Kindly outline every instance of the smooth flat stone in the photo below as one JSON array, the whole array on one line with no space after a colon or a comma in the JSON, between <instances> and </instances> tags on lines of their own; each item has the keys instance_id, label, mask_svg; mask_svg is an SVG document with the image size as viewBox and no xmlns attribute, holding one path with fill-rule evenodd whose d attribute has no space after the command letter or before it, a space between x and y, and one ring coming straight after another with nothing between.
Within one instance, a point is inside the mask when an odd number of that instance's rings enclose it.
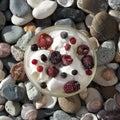
<instances>
[{"instance_id":1,"label":"smooth flat stone","mask_svg":"<svg viewBox=\"0 0 120 120\"><path fill-rule=\"evenodd\" d=\"M9 0L0 0L0 11L3 11L7 10L7 9L9 5Z\"/></svg>"},{"instance_id":2,"label":"smooth flat stone","mask_svg":"<svg viewBox=\"0 0 120 120\"><path fill-rule=\"evenodd\" d=\"M13 25L9 25L11 26L5 26L2 31L2 36L4 41L10 44L12 44L16 43L18 39L22 36L24 32L22 27L17 26Z\"/></svg>"},{"instance_id":3,"label":"smooth flat stone","mask_svg":"<svg viewBox=\"0 0 120 120\"><path fill-rule=\"evenodd\" d=\"M0 29L1 31L4 26L6 21L6 19L3 13L1 11L0 14Z\"/></svg>"},{"instance_id":4,"label":"smooth flat stone","mask_svg":"<svg viewBox=\"0 0 120 120\"><path fill-rule=\"evenodd\" d=\"M30 7L25 0L16 0L18 1L14 0L10 0L10 5L9 6L11 11L13 15L15 15L19 17L22 17L26 15L26 13L27 15L30 9Z\"/></svg>"},{"instance_id":5,"label":"smooth flat stone","mask_svg":"<svg viewBox=\"0 0 120 120\"><path fill-rule=\"evenodd\" d=\"M40 5L34 8L32 13L34 17L34 18L38 19L42 19L46 18L54 13L57 7L57 3L54 1L52 1L46 0L42 2L39 4Z\"/></svg>"}]
</instances>

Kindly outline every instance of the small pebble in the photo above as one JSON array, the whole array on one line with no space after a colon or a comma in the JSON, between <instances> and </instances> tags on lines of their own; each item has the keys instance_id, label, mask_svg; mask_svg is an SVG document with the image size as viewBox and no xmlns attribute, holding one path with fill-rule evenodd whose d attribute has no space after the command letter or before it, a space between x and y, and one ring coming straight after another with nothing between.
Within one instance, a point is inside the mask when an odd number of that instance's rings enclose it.
<instances>
[{"instance_id":1,"label":"small pebble","mask_svg":"<svg viewBox=\"0 0 120 120\"><path fill-rule=\"evenodd\" d=\"M79 93L81 99L84 100L87 98L88 94L88 89L86 87L84 90Z\"/></svg>"},{"instance_id":2,"label":"small pebble","mask_svg":"<svg viewBox=\"0 0 120 120\"><path fill-rule=\"evenodd\" d=\"M9 44L5 43L0 43L0 58L4 58L10 55L11 47Z\"/></svg>"},{"instance_id":3,"label":"small pebble","mask_svg":"<svg viewBox=\"0 0 120 120\"><path fill-rule=\"evenodd\" d=\"M113 16L119 23L120 21L120 11L114 10L110 10L109 13L109 15Z\"/></svg>"},{"instance_id":4,"label":"small pebble","mask_svg":"<svg viewBox=\"0 0 120 120\"><path fill-rule=\"evenodd\" d=\"M41 2L38 6L33 9L32 14L34 17L34 18L38 19L42 19L46 18L51 15L53 14L57 7L57 3L54 1L50 1L49 0Z\"/></svg>"},{"instance_id":5,"label":"small pebble","mask_svg":"<svg viewBox=\"0 0 120 120\"><path fill-rule=\"evenodd\" d=\"M1 31L4 26L6 21L6 19L3 13L1 11L0 14L0 29Z\"/></svg>"},{"instance_id":6,"label":"small pebble","mask_svg":"<svg viewBox=\"0 0 120 120\"><path fill-rule=\"evenodd\" d=\"M16 116L20 114L21 108L21 107L19 102L11 101L7 101L5 104L5 108L6 112L13 116Z\"/></svg>"},{"instance_id":7,"label":"small pebble","mask_svg":"<svg viewBox=\"0 0 120 120\"><path fill-rule=\"evenodd\" d=\"M4 71L0 69L0 81L1 81L5 78L5 74L6 75Z\"/></svg>"},{"instance_id":8,"label":"small pebble","mask_svg":"<svg viewBox=\"0 0 120 120\"><path fill-rule=\"evenodd\" d=\"M0 61L0 68L2 71L3 67L3 63L1 59Z\"/></svg>"},{"instance_id":9,"label":"small pebble","mask_svg":"<svg viewBox=\"0 0 120 120\"><path fill-rule=\"evenodd\" d=\"M7 22L11 21L12 14L10 10L6 10L4 13L5 17Z\"/></svg>"},{"instance_id":10,"label":"small pebble","mask_svg":"<svg viewBox=\"0 0 120 120\"><path fill-rule=\"evenodd\" d=\"M120 0L113 0L115 1L111 0L108 0L108 3L111 8L115 10L120 10Z\"/></svg>"},{"instance_id":11,"label":"small pebble","mask_svg":"<svg viewBox=\"0 0 120 120\"><path fill-rule=\"evenodd\" d=\"M96 115L92 113L87 113L84 115L83 116L80 120L98 120Z\"/></svg>"},{"instance_id":12,"label":"small pebble","mask_svg":"<svg viewBox=\"0 0 120 120\"><path fill-rule=\"evenodd\" d=\"M18 1L14 0L10 0L10 2L9 7L13 15L15 15L19 17L23 17L24 16L29 12L30 8L30 7L25 0L16 0Z\"/></svg>"},{"instance_id":13,"label":"small pebble","mask_svg":"<svg viewBox=\"0 0 120 120\"><path fill-rule=\"evenodd\" d=\"M92 23L92 21L94 17L94 15L90 14L89 13L86 17L85 22L88 28L90 28L90 27Z\"/></svg>"},{"instance_id":14,"label":"small pebble","mask_svg":"<svg viewBox=\"0 0 120 120\"><path fill-rule=\"evenodd\" d=\"M32 31L34 32L36 28L36 25L35 24L31 22L32 23L28 23L28 24L24 26L24 30L25 32Z\"/></svg>"},{"instance_id":15,"label":"small pebble","mask_svg":"<svg viewBox=\"0 0 120 120\"><path fill-rule=\"evenodd\" d=\"M67 98L63 98L59 97L58 100L59 105L61 109L68 113L75 113L79 111L81 107L81 103L80 99L78 95L75 95Z\"/></svg>"},{"instance_id":16,"label":"small pebble","mask_svg":"<svg viewBox=\"0 0 120 120\"><path fill-rule=\"evenodd\" d=\"M0 120L14 120L12 118L5 116L1 115L3 116L0 116Z\"/></svg>"},{"instance_id":17,"label":"small pebble","mask_svg":"<svg viewBox=\"0 0 120 120\"><path fill-rule=\"evenodd\" d=\"M18 39L22 36L24 32L22 27L11 25L7 26L5 26L2 31L2 36L4 41L10 44L12 44L16 43Z\"/></svg>"},{"instance_id":18,"label":"small pebble","mask_svg":"<svg viewBox=\"0 0 120 120\"><path fill-rule=\"evenodd\" d=\"M4 105L0 105L0 112L4 111L5 107Z\"/></svg>"},{"instance_id":19,"label":"small pebble","mask_svg":"<svg viewBox=\"0 0 120 120\"><path fill-rule=\"evenodd\" d=\"M74 4L74 0L57 0L57 2L60 6L65 7L69 7L73 5Z\"/></svg>"}]
</instances>

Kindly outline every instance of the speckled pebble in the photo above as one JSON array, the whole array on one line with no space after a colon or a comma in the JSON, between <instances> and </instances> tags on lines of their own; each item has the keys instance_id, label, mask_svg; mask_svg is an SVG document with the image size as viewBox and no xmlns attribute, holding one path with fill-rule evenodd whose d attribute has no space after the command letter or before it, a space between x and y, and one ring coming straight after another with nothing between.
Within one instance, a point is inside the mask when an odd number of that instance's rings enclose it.
<instances>
[{"instance_id":1,"label":"speckled pebble","mask_svg":"<svg viewBox=\"0 0 120 120\"><path fill-rule=\"evenodd\" d=\"M27 94L27 95L30 101L31 100L35 100L40 99L41 95L41 93L37 90L35 86L34 87L32 83L28 81L28 82L25 83Z\"/></svg>"},{"instance_id":2,"label":"speckled pebble","mask_svg":"<svg viewBox=\"0 0 120 120\"><path fill-rule=\"evenodd\" d=\"M115 56L115 51L116 47L115 49L115 43L112 41L106 41L102 43L102 44L96 53L97 53L97 64L100 65L106 64L112 61Z\"/></svg>"},{"instance_id":3,"label":"speckled pebble","mask_svg":"<svg viewBox=\"0 0 120 120\"><path fill-rule=\"evenodd\" d=\"M7 101L5 104L5 109L7 112L8 113L13 116L16 116L20 114L21 108L20 103L19 102L11 101Z\"/></svg>"},{"instance_id":4,"label":"speckled pebble","mask_svg":"<svg viewBox=\"0 0 120 120\"><path fill-rule=\"evenodd\" d=\"M25 94L23 89L17 85L13 84L9 84L9 85L3 87L2 89L2 93L5 98L9 100L14 100L19 101L23 100Z\"/></svg>"},{"instance_id":5,"label":"speckled pebble","mask_svg":"<svg viewBox=\"0 0 120 120\"><path fill-rule=\"evenodd\" d=\"M0 3L0 10L3 11L7 10L9 5L9 1L7 0L1 0Z\"/></svg>"},{"instance_id":6,"label":"speckled pebble","mask_svg":"<svg viewBox=\"0 0 120 120\"><path fill-rule=\"evenodd\" d=\"M108 0L108 3L111 8L116 10L120 10L120 0Z\"/></svg>"},{"instance_id":7,"label":"speckled pebble","mask_svg":"<svg viewBox=\"0 0 120 120\"><path fill-rule=\"evenodd\" d=\"M24 32L22 27L11 25L7 26L5 26L2 31L2 36L4 41L11 44L16 43L18 39L22 36Z\"/></svg>"},{"instance_id":8,"label":"speckled pebble","mask_svg":"<svg viewBox=\"0 0 120 120\"><path fill-rule=\"evenodd\" d=\"M16 0L18 1L14 0L10 0L10 2L9 7L13 15L19 16L20 17L24 16L29 12L30 8L30 7L25 0Z\"/></svg>"},{"instance_id":9,"label":"speckled pebble","mask_svg":"<svg viewBox=\"0 0 120 120\"><path fill-rule=\"evenodd\" d=\"M6 21L6 19L3 13L1 11L0 14L0 29L1 31L4 26Z\"/></svg>"}]
</instances>

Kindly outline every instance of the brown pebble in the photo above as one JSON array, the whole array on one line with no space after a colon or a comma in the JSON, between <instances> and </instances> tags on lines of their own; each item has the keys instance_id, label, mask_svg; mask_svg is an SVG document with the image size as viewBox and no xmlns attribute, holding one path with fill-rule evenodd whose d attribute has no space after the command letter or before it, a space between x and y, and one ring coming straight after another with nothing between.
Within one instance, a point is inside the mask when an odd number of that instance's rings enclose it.
<instances>
[{"instance_id":1,"label":"brown pebble","mask_svg":"<svg viewBox=\"0 0 120 120\"><path fill-rule=\"evenodd\" d=\"M120 93L116 93L114 96L114 99L117 105L117 107L119 107L120 109Z\"/></svg>"},{"instance_id":2,"label":"brown pebble","mask_svg":"<svg viewBox=\"0 0 120 120\"><path fill-rule=\"evenodd\" d=\"M36 27L34 23L30 22L32 23L28 23L25 27L24 25L24 31L27 32L30 30L34 32L35 32Z\"/></svg>"},{"instance_id":3,"label":"brown pebble","mask_svg":"<svg viewBox=\"0 0 120 120\"><path fill-rule=\"evenodd\" d=\"M117 34L118 30L118 24L113 17L108 14L105 12L99 12L98 15L97 13L93 19L92 24L90 28L90 32L92 36L97 38L100 42L102 42L109 39L113 39L116 34Z\"/></svg>"},{"instance_id":4,"label":"brown pebble","mask_svg":"<svg viewBox=\"0 0 120 120\"><path fill-rule=\"evenodd\" d=\"M2 71L3 67L3 63L1 59L0 61L0 68Z\"/></svg>"},{"instance_id":5,"label":"brown pebble","mask_svg":"<svg viewBox=\"0 0 120 120\"><path fill-rule=\"evenodd\" d=\"M10 55L11 48L9 44L5 43L0 43L0 58L2 58L6 57Z\"/></svg>"},{"instance_id":6,"label":"brown pebble","mask_svg":"<svg viewBox=\"0 0 120 120\"><path fill-rule=\"evenodd\" d=\"M79 111L81 107L81 103L80 99L78 95L74 95L76 96L72 96L67 98L59 97L58 100L59 105L61 109L68 113L75 113Z\"/></svg>"},{"instance_id":7,"label":"brown pebble","mask_svg":"<svg viewBox=\"0 0 120 120\"><path fill-rule=\"evenodd\" d=\"M115 61L119 63L120 61L120 53L118 52L116 52L115 57Z\"/></svg>"},{"instance_id":8,"label":"brown pebble","mask_svg":"<svg viewBox=\"0 0 120 120\"><path fill-rule=\"evenodd\" d=\"M22 60L21 62L19 62L13 65L12 66L10 70L10 72L12 76L14 79L15 80L20 81L25 79L26 77L26 76L24 68L24 64Z\"/></svg>"}]
</instances>

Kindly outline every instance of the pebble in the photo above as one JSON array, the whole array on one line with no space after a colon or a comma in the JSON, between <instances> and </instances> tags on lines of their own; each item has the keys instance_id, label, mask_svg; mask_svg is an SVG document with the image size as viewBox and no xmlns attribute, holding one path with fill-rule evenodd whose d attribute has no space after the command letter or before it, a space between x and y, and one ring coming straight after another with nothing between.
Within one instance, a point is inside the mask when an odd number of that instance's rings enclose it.
<instances>
[{"instance_id":1,"label":"pebble","mask_svg":"<svg viewBox=\"0 0 120 120\"><path fill-rule=\"evenodd\" d=\"M30 103L26 103L22 105L21 115L22 119L29 120L36 120L38 114L37 110L36 110L34 105Z\"/></svg>"},{"instance_id":2,"label":"pebble","mask_svg":"<svg viewBox=\"0 0 120 120\"><path fill-rule=\"evenodd\" d=\"M57 7L57 3L54 1L46 0L42 2L38 5L38 6L33 9L32 14L34 17L34 18L38 19L42 19L46 18L54 13Z\"/></svg>"},{"instance_id":3,"label":"pebble","mask_svg":"<svg viewBox=\"0 0 120 120\"><path fill-rule=\"evenodd\" d=\"M24 26L24 31L26 32L30 31L35 32L36 27L35 23L31 22L29 23L28 24Z\"/></svg>"},{"instance_id":4,"label":"pebble","mask_svg":"<svg viewBox=\"0 0 120 120\"><path fill-rule=\"evenodd\" d=\"M106 64L110 62L114 59L115 55L115 51L116 49L115 44L112 40L108 40L108 41L103 42L99 48L98 49L96 53L97 55L97 63L98 65L102 65Z\"/></svg>"},{"instance_id":5,"label":"pebble","mask_svg":"<svg viewBox=\"0 0 120 120\"><path fill-rule=\"evenodd\" d=\"M117 52L120 53L120 37L119 37L117 45Z\"/></svg>"},{"instance_id":6,"label":"pebble","mask_svg":"<svg viewBox=\"0 0 120 120\"><path fill-rule=\"evenodd\" d=\"M6 11L7 10L9 5L9 1L7 0L1 0L0 3L0 11Z\"/></svg>"},{"instance_id":7,"label":"pebble","mask_svg":"<svg viewBox=\"0 0 120 120\"><path fill-rule=\"evenodd\" d=\"M57 9L53 15L52 19L54 20L52 21L56 21L60 19L70 18L71 19L75 22L80 22L84 20L85 19L85 15L83 11L81 10L76 9L72 8L60 8L58 9Z\"/></svg>"},{"instance_id":8,"label":"pebble","mask_svg":"<svg viewBox=\"0 0 120 120\"><path fill-rule=\"evenodd\" d=\"M74 4L74 0L57 0L57 2L60 6L65 7L69 7L73 5Z\"/></svg>"},{"instance_id":9,"label":"pebble","mask_svg":"<svg viewBox=\"0 0 120 120\"><path fill-rule=\"evenodd\" d=\"M101 11L106 11L108 6L107 2L105 1L107 0L99 0L99 3L98 0L91 0L93 1L85 0L77 0L77 7L88 13L95 14L96 14Z\"/></svg>"},{"instance_id":10,"label":"pebble","mask_svg":"<svg viewBox=\"0 0 120 120\"><path fill-rule=\"evenodd\" d=\"M98 120L98 119L96 115L92 113L87 113L79 120Z\"/></svg>"},{"instance_id":11,"label":"pebble","mask_svg":"<svg viewBox=\"0 0 120 120\"><path fill-rule=\"evenodd\" d=\"M21 107L19 102L11 101L7 101L5 104L5 108L6 112L13 116L16 116L20 114L21 108Z\"/></svg>"},{"instance_id":12,"label":"pebble","mask_svg":"<svg viewBox=\"0 0 120 120\"><path fill-rule=\"evenodd\" d=\"M12 21L11 20L12 14L10 10L6 10L4 13L7 23L8 22Z\"/></svg>"},{"instance_id":13,"label":"pebble","mask_svg":"<svg viewBox=\"0 0 120 120\"><path fill-rule=\"evenodd\" d=\"M80 99L78 95L76 95L66 98L59 97L58 100L59 105L61 109L68 113L75 113L79 111L81 107L81 103Z\"/></svg>"},{"instance_id":14,"label":"pebble","mask_svg":"<svg viewBox=\"0 0 120 120\"><path fill-rule=\"evenodd\" d=\"M10 0L10 2L9 7L13 15L15 15L19 17L23 17L24 16L30 11L30 7L25 0L16 0L18 1L14 0Z\"/></svg>"},{"instance_id":15,"label":"pebble","mask_svg":"<svg viewBox=\"0 0 120 120\"><path fill-rule=\"evenodd\" d=\"M6 19L3 13L0 11L0 19L1 17L0 22L0 29L1 31L4 26L6 22Z\"/></svg>"},{"instance_id":16,"label":"pebble","mask_svg":"<svg viewBox=\"0 0 120 120\"><path fill-rule=\"evenodd\" d=\"M4 105L6 101L6 98L2 96L2 92L0 90L0 105Z\"/></svg>"},{"instance_id":17,"label":"pebble","mask_svg":"<svg viewBox=\"0 0 120 120\"><path fill-rule=\"evenodd\" d=\"M108 3L111 8L116 10L120 10L120 0L113 0L115 1L111 0L108 0Z\"/></svg>"},{"instance_id":18,"label":"pebble","mask_svg":"<svg viewBox=\"0 0 120 120\"><path fill-rule=\"evenodd\" d=\"M4 41L10 44L12 44L16 43L18 39L22 36L24 32L22 27L17 26L13 25L8 25L10 26L5 26L2 31L2 36Z\"/></svg>"},{"instance_id":19,"label":"pebble","mask_svg":"<svg viewBox=\"0 0 120 120\"><path fill-rule=\"evenodd\" d=\"M0 112L4 111L5 107L4 105L0 105Z\"/></svg>"},{"instance_id":20,"label":"pebble","mask_svg":"<svg viewBox=\"0 0 120 120\"><path fill-rule=\"evenodd\" d=\"M0 60L0 68L2 71L3 67L3 63L1 59Z\"/></svg>"},{"instance_id":21,"label":"pebble","mask_svg":"<svg viewBox=\"0 0 120 120\"><path fill-rule=\"evenodd\" d=\"M43 0L35 0L37 1L31 0L26 0L29 5L33 8L37 7L42 1L45 1Z\"/></svg>"},{"instance_id":22,"label":"pebble","mask_svg":"<svg viewBox=\"0 0 120 120\"><path fill-rule=\"evenodd\" d=\"M17 17L19 16L14 15L11 17L11 21L14 25L21 26L26 24L33 20L33 17L31 11L29 11L29 12L26 16L22 17Z\"/></svg>"},{"instance_id":23,"label":"pebble","mask_svg":"<svg viewBox=\"0 0 120 120\"><path fill-rule=\"evenodd\" d=\"M86 106L89 112L94 112L92 113L97 112L102 108L103 104L103 99L101 95L97 89L93 88L88 88L88 93L89 91L88 96L85 100Z\"/></svg>"},{"instance_id":24,"label":"pebble","mask_svg":"<svg viewBox=\"0 0 120 120\"><path fill-rule=\"evenodd\" d=\"M113 16L119 23L120 21L120 11L114 10L110 10L109 13L109 15Z\"/></svg>"},{"instance_id":25,"label":"pebble","mask_svg":"<svg viewBox=\"0 0 120 120\"><path fill-rule=\"evenodd\" d=\"M12 118L2 115L1 117L0 115L0 120L14 120Z\"/></svg>"},{"instance_id":26,"label":"pebble","mask_svg":"<svg viewBox=\"0 0 120 120\"><path fill-rule=\"evenodd\" d=\"M14 100L19 101L23 100L25 94L23 89L17 85L13 84L9 84L9 85L3 87L2 89L2 93L5 98L9 100Z\"/></svg>"},{"instance_id":27,"label":"pebble","mask_svg":"<svg viewBox=\"0 0 120 120\"><path fill-rule=\"evenodd\" d=\"M1 81L5 78L5 74L6 75L4 71L0 69L0 81Z\"/></svg>"},{"instance_id":28,"label":"pebble","mask_svg":"<svg viewBox=\"0 0 120 120\"><path fill-rule=\"evenodd\" d=\"M22 61L24 57L24 51L20 49L21 48L14 46L16 45L12 45L11 48L11 53L13 57L16 61Z\"/></svg>"},{"instance_id":29,"label":"pebble","mask_svg":"<svg viewBox=\"0 0 120 120\"><path fill-rule=\"evenodd\" d=\"M6 57L10 55L11 47L9 44L5 43L0 43L0 58L2 58Z\"/></svg>"},{"instance_id":30,"label":"pebble","mask_svg":"<svg viewBox=\"0 0 120 120\"><path fill-rule=\"evenodd\" d=\"M35 86L32 86L34 85L30 82L28 80L25 84L27 95L29 99L30 100L34 100L32 101L39 99L40 99L41 95L39 91L37 90Z\"/></svg>"},{"instance_id":31,"label":"pebble","mask_svg":"<svg viewBox=\"0 0 120 120\"><path fill-rule=\"evenodd\" d=\"M72 27L76 28L74 27L76 27L75 24L72 19L68 18L64 19L61 19L55 22L55 25L66 25Z\"/></svg>"},{"instance_id":32,"label":"pebble","mask_svg":"<svg viewBox=\"0 0 120 120\"><path fill-rule=\"evenodd\" d=\"M94 15L90 14L89 13L86 17L85 22L88 28L90 28L90 27L92 23L92 21L94 17Z\"/></svg>"},{"instance_id":33,"label":"pebble","mask_svg":"<svg viewBox=\"0 0 120 120\"><path fill-rule=\"evenodd\" d=\"M118 24L114 18L105 12L104 11L102 12L97 13L93 19L92 24L90 28L90 32L92 36L97 38L100 42L102 42L106 40L108 40L114 38L115 34L116 35L118 31Z\"/></svg>"},{"instance_id":34,"label":"pebble","mask_svg":"<svg viewBox=\"0 0 120 120\"><path fill-rule=\"evenodd\" d=\"M84 90L79 93L81 99L84 100L87 98L88 94L88 89L86 87Z\"/></svg>"}]
</instances>

